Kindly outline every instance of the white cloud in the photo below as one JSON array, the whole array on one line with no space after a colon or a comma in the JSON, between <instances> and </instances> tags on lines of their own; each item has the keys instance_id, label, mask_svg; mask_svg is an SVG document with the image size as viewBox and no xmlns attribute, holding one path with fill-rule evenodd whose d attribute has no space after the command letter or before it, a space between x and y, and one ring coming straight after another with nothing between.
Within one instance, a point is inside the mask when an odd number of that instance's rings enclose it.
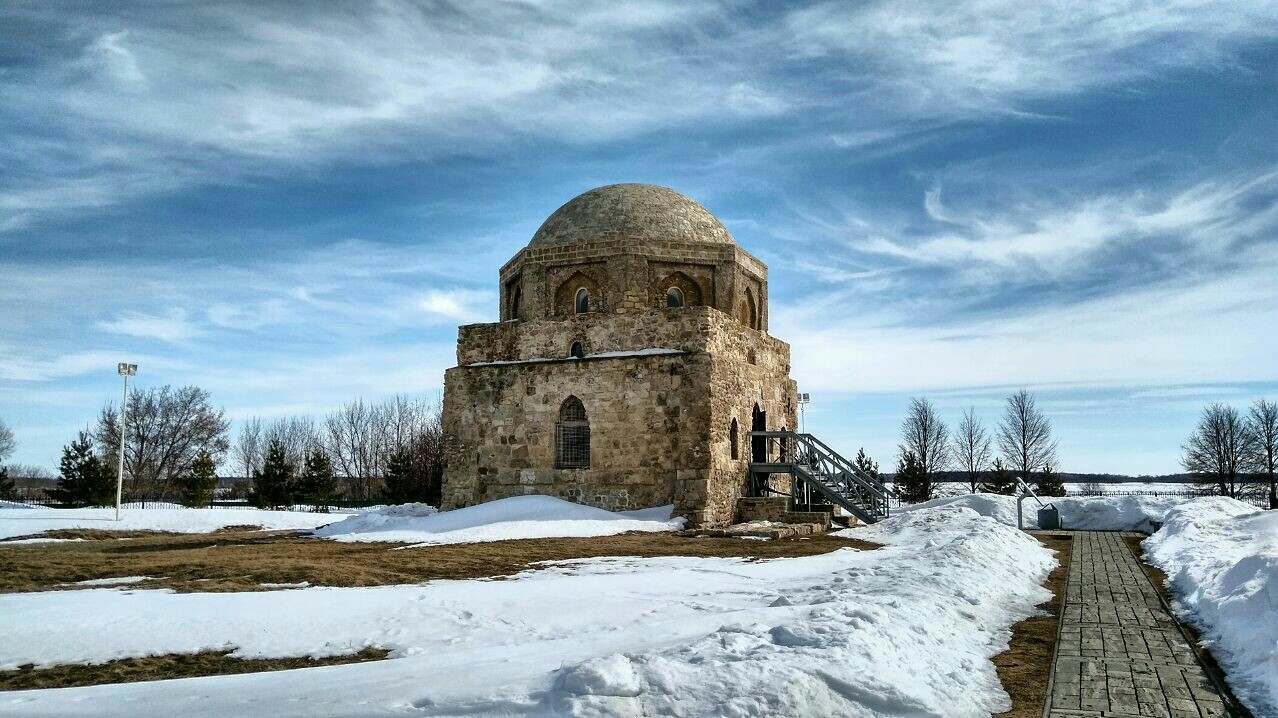
<instances>
[{"instance_id":1,"label":"white cloud","mask_svg":"<svg viewBox=\"0 0 1278 718\"><path fill-rule=\"evenodd\" d=\"M491 314L489 307L484 305L492 305L497 300L492 292L484 291L448 289L450 290L429 290L417 303L421 309L430 314L464 323L470 323L480 321Z\"/></svg>"},{"instance_id":2,"label":"white cloud","mask_svg":"<svg viewBox=\"0 0 1278 718\"><path fill-rule=\"evenodd\" d=\"M1058 384L1118 386L1278 380L1278 335L1258 328L1278 326L1278 287L1272 283L1272 255L1249 269L1193 285L1173 282L1069 305L1055 305L1009 310L1000 316L952 321L942 326L907 326L884 324L875 315L853 314L836 306L774 307L771 316L772 331L791 342L795 377L803 386L826 391L928 391L948 388Z\"/></svg>"},{"instance_id":3,"label":"white cloud","mask_svg":"<svg viewBox=\"0 0 1278 718\"><path fill-rule=\"evenodd\" d=\"M96 327L106 332L147 339L155 339L167 342L181 342L192 338L198 332L189 320L185 311L180 309L174 309L162 316L136 312L124 312L112 319L97 322Z\"/></svg>"},{"instance_id":4,"label":"white cloud","mask_svg":"<svg viewBox=\"0 0 1278 718\"><path fill-rule=\"evenodd\" d=\"M1234 50L1255 39L1278 37L1274 3L1264 0L1214 4L1190 0L1149 3L1134 0L1107 0L1096 2L992 0L904 3L824 1L792 12L786 17L796 51L812 56L834 57L844 62L849 72L874 89L863 94L896 104L903 112L964 118L989 113L1026 114L1025 102L1142 80L1170 69L1226 63Z\"/></svg>"}]
</instances>

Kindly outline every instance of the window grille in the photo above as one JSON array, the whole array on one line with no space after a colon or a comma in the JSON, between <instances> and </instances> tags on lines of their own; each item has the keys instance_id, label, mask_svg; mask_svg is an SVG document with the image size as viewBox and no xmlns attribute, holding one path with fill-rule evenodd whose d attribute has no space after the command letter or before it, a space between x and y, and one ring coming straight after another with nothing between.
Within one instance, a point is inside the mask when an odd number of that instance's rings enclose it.
<instances>
[{"instance_id":1,"label":"window grille","mask_svg":"<svg viewBox=\"0 0 1278 718\"><path fill-rule=\"evenodd\" d=\"M561 407L559 420L555 429L555 468L567 469L574 468L589 468L590 454L590 429L584 406L577 397L570 397Z\"/></svg>"},{"instance_id":2,"label":"window grille","mask_svg":"<svg viewBox=\"0 0 1278 718\"><path fill-rule=\"evenodd\" d=\"M672 287L668 289L666 296L667 307L672 308L679 308L684 306L684 293L677 287Z\"/></svg>"}]
</instances>

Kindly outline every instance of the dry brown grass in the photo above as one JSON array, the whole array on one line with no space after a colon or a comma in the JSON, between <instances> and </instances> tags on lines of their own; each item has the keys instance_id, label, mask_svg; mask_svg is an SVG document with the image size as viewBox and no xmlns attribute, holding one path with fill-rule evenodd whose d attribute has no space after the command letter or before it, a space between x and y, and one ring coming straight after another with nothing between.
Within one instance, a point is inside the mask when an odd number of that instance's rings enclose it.
<instances>
[{"instance_id":1,"label":"dry brown grass","mask_svg":"<svg viewBox=\"0 0 1278 718\"><path fill-rule=\"evenodd\" d=\"M1046 700L1048 682L1057 636L1061 603L1063 599L1072 547L1072 540L1068 534L1036 534L1036 538L1045 546L1056 551L1060 566L1052 571L1043 586L1053 593L1053 598L1038 607L1050 615L1030 617L1014 625L1008 649L993 658L1000 681L1012 700L1010 711L998 714L999 718L1040 718Z\"/></svg>"},{"instance_id":2,"label":"dry brown grass","mask_svg":"<svg viewBox=\"0 0 1278 718\"><path fill-rule=\"evenodd\" d=\"M198 535L164 535L128 533L129 540L111 540L95 531L96 540L72 543L0 545L0 592L23 592L80 588L66 585L86 580L135 575L155 577L135 587L168 588L181 592L263 591L262 583L306 583L325 586L365 586L414 583L437 579L466 579L508 576L533 567L537 562L612 556L660 557L665 556L776 558L815 555L846 547L868 550L879 547L874 543L828 536L767 541L750 541L728 538L695 538L646 533L602 537L517 540L396 550L397 544L343 543L306 537L294 532L233 531Z\"/></svg>"},{"instance_id":3,"label":"dry brown grass","mask_svg":"<svg viewBox=\"0 0 1278 718\"><path fill-rule=\"evenodd\" d=\"M228 650L122 659L94 665L66 665L37 669L29 665L10 671L0 671L0 690L19 690L81 686L270 671L353 663L384 659L389 652L382 649L366 648L355 654L320 658L243 659L231 657Z\"/></svg>"}]
</instances>

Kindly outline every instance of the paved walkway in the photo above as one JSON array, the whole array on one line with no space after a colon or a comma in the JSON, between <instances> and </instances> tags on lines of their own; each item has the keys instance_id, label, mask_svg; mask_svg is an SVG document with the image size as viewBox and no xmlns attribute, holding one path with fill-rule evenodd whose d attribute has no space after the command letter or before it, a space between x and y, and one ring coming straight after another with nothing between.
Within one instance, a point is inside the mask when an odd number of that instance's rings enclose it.
<instances>
[{"instance_id":1,"label":"paved walkway","mask_svg":"<svg viewBox=\"0 0 1278 718\"><path fill-rule=\"evenodd\" d=\"M1050 699L1044 718L1072 718L1080 716L1150 716L1164 718L1209 718L1228 715L1223 700L1180 631L1175 619L1164 607L1155 588L1124 541L1124 534L1109 532L1074 532L1065 601L1053 670Z\"/></svg>"}]
</instances>

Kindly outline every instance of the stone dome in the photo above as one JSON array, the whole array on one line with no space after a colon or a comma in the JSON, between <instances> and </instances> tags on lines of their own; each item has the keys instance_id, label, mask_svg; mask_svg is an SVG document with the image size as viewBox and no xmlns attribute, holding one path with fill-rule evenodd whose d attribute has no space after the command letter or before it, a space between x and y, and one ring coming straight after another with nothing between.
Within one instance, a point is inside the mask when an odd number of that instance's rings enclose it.
<instances>
[{"instance_id":1,"label":"stone dome","mask_svg":"<svg viewBox=\"0 0 1278 718\"><path fill-rule=\"evenodd\" d=\"M643 241L674 241L700 244L731 245L736 244L728 231L706 208L674 190L651 184L628 183L603 186L588 191L572 199L549 216L534 235L529 246L558 246L603 239L629 239Z\"/></svg>"}]
</instances>

